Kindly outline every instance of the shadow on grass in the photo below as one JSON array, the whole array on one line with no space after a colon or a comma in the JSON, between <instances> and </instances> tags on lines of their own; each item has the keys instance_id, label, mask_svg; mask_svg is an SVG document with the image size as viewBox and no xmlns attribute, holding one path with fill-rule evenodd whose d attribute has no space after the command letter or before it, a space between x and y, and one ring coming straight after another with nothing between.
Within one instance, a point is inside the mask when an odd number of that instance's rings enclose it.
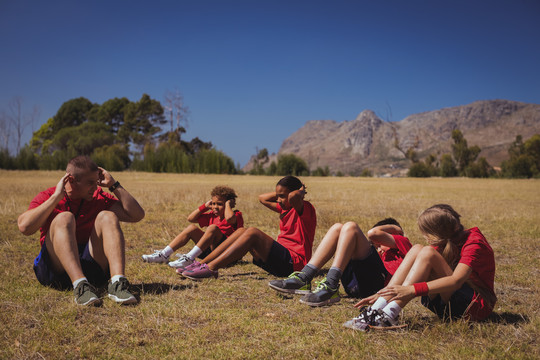
<instances>
[{"instance_id":1,"label":"shadow on grass","mask_svg":"<svg viewBox=\"0 0 540 360\"><path fill-rule=\"evenodd\" d=\"M172 290L181 291L186 289L190 289L194 287L194 283L182 284L173 284L175 285L160 283L142 283L140 284L132 284L130 289L132 289L136 297L142 293L148 295L148 294L153 295L160 295L168 292Z\"/></svg>"},{"instance_id":2,"label":"shadow on grass","mask_svg":"<svg viewBox=\"0 0 540 360\"><path fill-rule=\"evenodd\" d=\"M501 313L493 313L483 322L489 322L501 324L506 325L515 325L525 323L530 323L530 318L526 315L514 313L506 312Z\"/></svg>"}]
</instances>

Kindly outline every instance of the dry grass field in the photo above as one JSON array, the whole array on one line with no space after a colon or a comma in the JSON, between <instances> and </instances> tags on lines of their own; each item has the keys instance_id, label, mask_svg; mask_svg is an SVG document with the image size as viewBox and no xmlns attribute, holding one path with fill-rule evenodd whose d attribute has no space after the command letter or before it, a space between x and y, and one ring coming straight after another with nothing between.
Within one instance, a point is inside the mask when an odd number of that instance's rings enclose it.
<instances>
[{"instance_id":1,"label":"dry grass field","mask_svg":"<svg viewBox=\"0 0 540 360\"><path fill-rule=\"evenodd\" d=\"M62 172L24 172L0 171L0 355L1 359L67 359L90 358L108 359L209 358L297 358L315 359L338 358L407 359L540 359L539 268L540 246L540 184L539 180L449 179L304 178L308 191L307 199L317 208L318 224L314 246L334 222L356 221L365 230L382 217L392 216L399 220L413 244L423 242L416 225L416 218L421 210L436 203L449 203L462 214L464 226L479 226L495 251L497 267L495 288L499 298L495 313L488 321L480 323L455 322L442 323L415 300L403 313L408 330L363 333L343 328L342 323L358 314L352 306L356 300L345 297L335 307L311 308L299 303L297 297L283 297L268 289L267 282L275 278L252 264L249 255L234 266L220 270L220 278L198 282L182 279L166 266L142 263L140 255L165 246L187 223L186 216L208 198L213 185L224 184L234 187L240 195L236 206L243 212L246 225L257 227L273 236L278 234L278 216L257 203L257 194L273 190L278 177L126 173L112 173L138 200L147 212L141 223L123 225L127 243L127 275L140 301L139 305L122 307L105 298L103 307L91 308L76 306L71 292L62 292L39 286L32 269L33 260L39 251L38 234L25 238L17 229L17 216L27 209L29 202L42 189L56 185Z\"/></svg>"}]
</instances>

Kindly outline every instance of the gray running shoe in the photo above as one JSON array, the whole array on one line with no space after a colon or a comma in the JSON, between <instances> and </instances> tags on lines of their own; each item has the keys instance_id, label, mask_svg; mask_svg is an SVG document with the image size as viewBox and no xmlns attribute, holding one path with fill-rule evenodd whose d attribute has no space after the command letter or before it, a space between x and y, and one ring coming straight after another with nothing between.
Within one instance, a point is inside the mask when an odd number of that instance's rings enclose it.
<instances>
[{"instance_id":1,"label":"gray running shoe","mask_svg":"<svg viewBox=\"0 0 540 360\"><path fill-rule=\"evenodd\" d=\"M130 286L129 282L125 277L121 277L119 280L113 283L109 279L108 288L108 297L120 304L133 304L137 302L137 300L129 291L129 286Z\"/></svg>"},{"instance_id":2,"label":"gray running shoe","mask_svg":"<svg viewBox=\"0 0 540 360\"><path fill-rule=\"evenodd\" d=\"M144 262L153 263L164 263L168 262L169 258L162 254L161 250L157 250L152 254L146 255L142 255L142 258Z\"/></svg>"},{"instance_id":3,"label":"gray running shoe","mask_svg":"<svg viewBox=\"0 0 540 360\"><path fill-rule=\"evenodd\" d=\"M300 302L314 307L329 305L340 301L339 288L332 289L328 285L325 277L321 282L317 282L317 286L315 290L303 296L300 300Z\"/></svg>"},{"instance_id":4,"label":"gray running shoe","mask_svg":"<svg viewBox=\"0 0 540 360\"><path fill-rule=\"evenodd\" d=\"M268 283L269 287L277 291L282 293L293 294L306 294L310 293L311 287L311 282L305 282L297 275L301 272L293 272L288 278L280 280L273 280Z\"/></svg>"},{"instance_id":5,"label":"gray running shoe","mask_svg":"<svg viewBox=\"0 0 540 360\"><path fill-rule=\"evenodd\" d=\"M75 302L79 305L83 305L87 306L88 305L99 306L102 304L102 300L96 295L96 289L87 281L81 281L74 290Z\"/></svg>"}]
</instances>

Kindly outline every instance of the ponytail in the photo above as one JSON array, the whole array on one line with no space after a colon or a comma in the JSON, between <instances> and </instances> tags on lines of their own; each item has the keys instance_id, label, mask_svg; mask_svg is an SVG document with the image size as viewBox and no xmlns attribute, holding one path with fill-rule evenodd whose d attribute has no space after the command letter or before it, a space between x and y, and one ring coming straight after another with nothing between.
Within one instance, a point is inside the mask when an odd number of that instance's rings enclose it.
<instances>
[{"instance_id":1,"label":"ponytail","mask_svg":"<svg viewBox=\"0 0 540 360\"><path fill-rule=\"evenodd\" d=\"M435 246L452 269L456 267L460 257L460 251L464 241L464 230L463 226L460 222L460 216L450 205L442 204L438 204L429 208L422 212L418 219L418 225L420 230L426 237L431 245Z\"/></svg>"}]
</instances>

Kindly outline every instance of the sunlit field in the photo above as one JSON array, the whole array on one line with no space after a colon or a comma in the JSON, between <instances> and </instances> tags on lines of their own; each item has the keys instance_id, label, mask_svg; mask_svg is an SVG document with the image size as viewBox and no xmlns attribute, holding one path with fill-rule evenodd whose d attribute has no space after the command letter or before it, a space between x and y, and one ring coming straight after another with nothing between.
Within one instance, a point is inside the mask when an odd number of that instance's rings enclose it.
<instances>
[{"instance_id":1,"label":"sunlit field","mask_svg":"<svg viewBox=\"0 0 540 360\"><path fill-rule=\"evenodd\" d=\"M274 237L278 234L278 216L258 203L256 195L273 190L278 177L125 173L113 173L114 177L137 198L146 211L146 218L138 224L123 224L127 245L127 275L140 301L139 305L121 307L106 298L100 308L79 307L74 303L72 291L61 292L39 285L32 270L33 259L39 252L39 233L25 237L17 229L17 216L26 210L32 198L40 191L56 185L63 172L0 172L0 358L42 359L97 358L155 359L162 358L279 358L468 359L538 359L540 330L539 301L540 180L452 179L400 179L312 177L301 178L307 187L307 199L316 207L318 218L315 247L331 225L337 222L356 221L365 232L378 220L391 215L399 221L413 244L424 242L416 226L416 218L422 210L436 203L449 203L459 212L466 227L479 226L494 249L497 267L495 289L499 299L493 317L482 323L453 322L442 323L415 299L403 312L403 321L409 325L406 330L362 333L343 328L342 323L357 315L354 299L343 296L341 302L331 307L311 308L298 302L298 297L283 297L268 289L267 282L276 278L252 264L249 254L236 265L220 270L220 278L196 282L181 278L169 266L142 263L141 255L163 247L188 224L186 216L210 197L212 187L221 184L232 186L238 193L237 208L243 212L246 226L257 227Z\"/></svg>"}]
</instances>

